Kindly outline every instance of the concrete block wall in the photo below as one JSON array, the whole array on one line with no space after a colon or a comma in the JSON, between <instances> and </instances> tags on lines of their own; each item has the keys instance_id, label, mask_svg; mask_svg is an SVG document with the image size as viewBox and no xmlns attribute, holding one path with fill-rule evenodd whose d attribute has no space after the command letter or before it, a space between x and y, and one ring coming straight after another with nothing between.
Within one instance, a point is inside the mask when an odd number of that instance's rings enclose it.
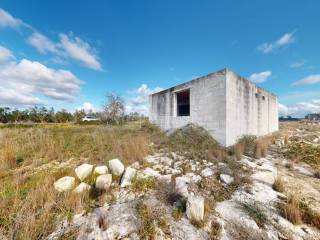
<instances>
[{"instance_id":1,"label":"concrete block wall","mask_svg":"<svg viewBox=\"0 0 320 240\"><path fill-rule=\"evenodd\" d=\"M261 136L278 130L278 101L276 96L258 87L247 80L227 69L225 69L208 75L154 94L149 97L149 120L165 130L170 130L182 127L189 123L195 123L205 128L217 140L223 145L228 146L232 145L236 142L238 138L245 134L251 134ZM176 93L185 89L190 89L190 116L177 116L176 101Z\"/></svg>"},{"instance_id":2,"label":"concrete block wall","mask_svg":"<svg viewBox=\"0 0 320 240\"><path fill-rule=\"evenodd\" d=\"M225 105L226 107L226 89L225 70L220 71L191 81L149 96L149 117L150 121L156 124L165 130L170 130L182 127L189 123L195 123L207 129L213 137L223 144L225 144L226 128L225 122L226 116ZM190 88L190 116L177 116L175 100L175 93L181 90Z\"/></svg>"},{"instance_id":3,"label":"concrete block wall","mask_svg":"<svg viewBox=\"0 0 320 240\"><path fill-rule=\"evenodd\" d=\"M268 92L229 70L226 71L226 94L227 100L226 123L227 127L226 136L226 145L229 146L235 144L239 137L249 134L260 136L277 131L278 129L278 101L276 96Z\"/></svg>"}]
</instances>

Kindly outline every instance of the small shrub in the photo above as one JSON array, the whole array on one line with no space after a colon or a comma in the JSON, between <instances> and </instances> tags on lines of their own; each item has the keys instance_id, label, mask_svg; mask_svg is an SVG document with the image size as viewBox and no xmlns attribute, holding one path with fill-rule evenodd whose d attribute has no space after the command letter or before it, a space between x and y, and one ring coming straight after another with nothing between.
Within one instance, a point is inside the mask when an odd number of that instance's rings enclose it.
<instances>
[{"instance_id":1,"label":"small shrub","mask_svg":"<svg viewBox=\"0 0 320 240\"><path fill-rule=\"evenodd\" d=\"M279 176L278 175L273 185L273 189L276 191L281 192L281 193L284 192L284 183L281 177Z\"/></svg>"},{"instance_id":2,"label":"small shrub","mask_svg":"<svg viewBox=\"0 0 320 240\"><path fill-rule=\"evenodd\" d=\"M183 214L183 210L181 208L175 207L174 207L172 211L172 217L176 220L174 221L178 221L182 218Z\"/></svg>"},{"instance_id":3,"label":"small shrub","mask_svg":"<svg viewBox=\"0 0 320 240\"><path fill-rule=\"evenodd\" d=\"M167 148L171 151L177 152L181 155L188 157L186 158L201 160L205 159L211 161L217 159L223 160L226 155L226 149L221 146L206 130L201 127L196 126L192 124L188 125L175 131L166 138L164 142L162 142L162 147Z\"/></svg>"},{"instance_id":4,"label":"small shrub","mask_svg":"<svg viewBox=\"0 0 320 240\"><path fill-rule=\"evenodd\" d=\"M297 162L301 161L314 166L319 166L320 162L319 160L320 158L320 148L319 146L315 146L301 142L295 141L291 143L287 146L287 151L284 152L284 156L289 159L293 160Z\"/></svg>"},{"instance_id":5,"label":"small shrub","mask_svg":"<svg viewBox=\"0 0 320 240\"><path fill-rule=\"evenodd\" d=\"M138 175L134 175L136 176L132 179L132 182L131 187L133 191L142 192L144 192L148 190L148 189L152 189L155 188L155 179L152 177L142 177Z\"/></svg>"},{"instance_id":6,"label":"small shrub","mask_svg":"<svg viewBox=\"0 0 320 240\"><path fill-rule=\"evenodd\" d=\"M209 240L216 240L220 239L219 237L221 232L221 228L220 223L219 225L216 221L212 221L211 224L211 226L209 234Z\"/></svg>"},{"instance_id":7,"label":"small shrub","mask_svg":"<svg viewBox=\"0 0 320 240\"><path fill-rule=\"evenodd\" d=\"M141 239L153 239L153 238L155 234L155 219L151 209L145 204L141 201L139 203L138 201L137 208L136 206L141 222L141 226L139 230L139 234Z\"/></svg>"},{"instance_id":8,"label":"small shrub","mask_svg":"<svg viewBox=\"0 0 320 240\"><path fill-rule=\"evenodd\" d=\"M259 227L264 227L268 220L267 216L262 208L256 203L243 203L242 205L244 209L248 214L256 223Z\"/></svg>"}]
</instances>

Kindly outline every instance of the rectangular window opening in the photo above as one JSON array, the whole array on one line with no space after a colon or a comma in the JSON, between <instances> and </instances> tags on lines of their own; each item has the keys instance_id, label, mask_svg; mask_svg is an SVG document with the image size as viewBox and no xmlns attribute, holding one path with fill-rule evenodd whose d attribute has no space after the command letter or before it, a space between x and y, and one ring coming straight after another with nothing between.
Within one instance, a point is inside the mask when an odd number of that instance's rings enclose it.
<instances>
[{"instance_id":1,"label":"rectangular window opening","mask_svg":"<svg viewBox=\"0 0 320 240\"><path fill-rule=\"evenodd\" d=\"M188 90L181 91L176 93L177 107L177 116L190 116L190 89L186 89Z\"/></svg>"}]
</instances>

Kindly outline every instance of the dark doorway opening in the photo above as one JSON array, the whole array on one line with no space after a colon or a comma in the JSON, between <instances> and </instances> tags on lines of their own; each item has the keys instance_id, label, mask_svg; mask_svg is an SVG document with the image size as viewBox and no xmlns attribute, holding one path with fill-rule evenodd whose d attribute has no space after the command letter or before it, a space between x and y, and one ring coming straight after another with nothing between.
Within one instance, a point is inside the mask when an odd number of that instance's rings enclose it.
<instances>
[{"instance_id":1,"label":"dark doorway opening","mask_svg":"<svg viewBox=\"0 0 320 240\"><path fill-rule=\"evenodd\" d=\"M177 116L190 116L190 89L189 89L179 92L176 93L177 105Z\"/></svg>"}]
</instances>

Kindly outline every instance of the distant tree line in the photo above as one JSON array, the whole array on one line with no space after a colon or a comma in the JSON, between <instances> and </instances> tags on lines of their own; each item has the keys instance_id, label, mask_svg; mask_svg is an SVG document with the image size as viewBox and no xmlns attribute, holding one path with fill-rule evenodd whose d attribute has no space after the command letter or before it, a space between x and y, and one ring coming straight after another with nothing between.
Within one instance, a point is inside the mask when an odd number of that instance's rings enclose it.
<instances>
[{"instance_id":1,"label":"distant tree line","mask_svg":"<svg viewBox=\"0 0 320 240\"><path fill-rule=\"evenodd\" d=\"M138 120L144 118L144 116L136 112L131 113L127 114L125 112L124 100L120 97L114 94L107 94L105 104L104 102L102 111L96 112L92 112L87 113L83 110L77 110L72 113L64 109L57 111L54 110L54 108L38 107L36 106L29 109L20 110L7 107L0 107L0 123L23 123L27 122L38 123L58 123L75 122L80 123L85 116L90 116L96 118L103 123L116 124L120 124L129 121L133 121Z\"/></svg>"}]
</instances>

